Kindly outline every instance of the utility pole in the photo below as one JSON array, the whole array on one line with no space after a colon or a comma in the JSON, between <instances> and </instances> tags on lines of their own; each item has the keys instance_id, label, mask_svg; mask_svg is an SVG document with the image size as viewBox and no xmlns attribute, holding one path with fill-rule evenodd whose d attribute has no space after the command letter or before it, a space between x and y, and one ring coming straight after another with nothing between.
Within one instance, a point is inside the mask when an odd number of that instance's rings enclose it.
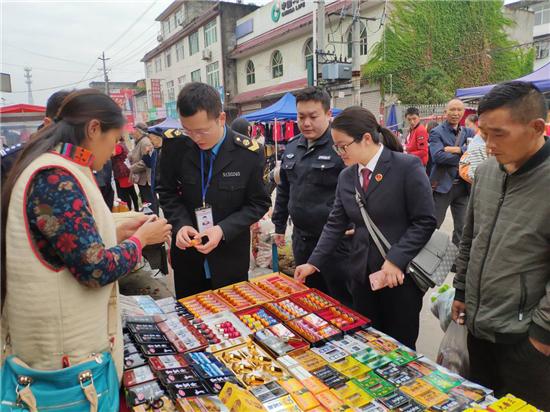
<instances>
[{"instance_id":1,"label":"utility pole","mask_svg":"<svg viewBox=\"0 0 550 412\"><path fill-rule=\"evenodd\" d=\"M24 77L26 78L25 83L27 84L28 98L28 104L34 104L34 100L33 98L31 84L32 86L32 73L31 75L32 68L28 67L24 68L25 73Z\"/></svg>"},{"instance_id":2,"label":"utility pole","mask_svg":"<svg viewBox=\"0 0 550 412\"><path fill-rule=\"evenodd\" d=\"M318 66L317 51L318 49L321 53L325 51L325 43L326 39L325 32L325 0L318 0L317 16L318 20L317 29L317 46L314 50L315 60L314 70L318 73ZM317 75L317 79L319 79L319 72Z\"/></svg>"},{"instance_id":3,"label":"utility pole","mask_svg":"<svg viewBox=\"0 0 550 412\"><path fill-rule=\"evenodd\" d=\"M312 26L313 32L312 36L313 60L313 86L317 86L318 82L317 61L318 61L317 52L318 29L317 26L317 15L318 1L313 10L312 21Z\"/></svg>"},{"instance_id":4,"label":"utility pole","mask_svg":"<svg viewBox=\"0 0 550 412\"><path fill-rule=\"evenodd\" d=\"M110 95L109 83L108 73L106 67L106 61L111 59L107 58L105 58L105 53L103 52L101 57L97 58L100 60L102 60L103 66L104 77L105 89L105 93L108 95Z\"/></svg>"},{"instance_id":5,"label":"utility pole","mask_svg":"<svg viewBox=\"0 0 550 412\"><path fill-rule=\"evenodd\" d=\"M360 34L361 24L359 6L359 0L352 0L352 13L353 17L352 26L352 72L353 104L356 105L361 106L361 98L360 94L361 80L361 68L359 59L360 57Z\"/></svg>"}]
</instances>

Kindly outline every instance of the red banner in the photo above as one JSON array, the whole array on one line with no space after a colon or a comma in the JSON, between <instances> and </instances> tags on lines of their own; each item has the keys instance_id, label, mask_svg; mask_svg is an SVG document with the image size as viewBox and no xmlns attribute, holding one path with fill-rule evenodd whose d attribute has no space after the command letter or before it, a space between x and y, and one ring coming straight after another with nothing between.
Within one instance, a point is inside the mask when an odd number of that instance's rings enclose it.
<instances>
[{"instance_id":1,"label":"red banner","mask_svg":"<svg viewBox=\"0 0 550 412\"><path fill-rule=\"evenodd\" d=\"M151 79L151 90L152 102L152 106L158 108L163 107L162 100L160 79Z\"/></svg>"}]
</instances>

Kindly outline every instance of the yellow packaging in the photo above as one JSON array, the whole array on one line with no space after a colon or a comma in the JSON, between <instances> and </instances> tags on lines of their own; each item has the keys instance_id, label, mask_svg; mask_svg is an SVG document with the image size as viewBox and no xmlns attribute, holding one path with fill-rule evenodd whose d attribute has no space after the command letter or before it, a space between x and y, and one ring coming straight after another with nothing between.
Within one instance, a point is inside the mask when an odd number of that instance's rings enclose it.
<instances>
[{"instance_id":1,"label":"yellow packaging","mask_svg":"<svg viewBox=\"0 0 550 412\"><path fill-rule=\"evenodd\" d=\"M212 396L200 396L198 397L191 397L179 399L176 400L178 411L183 412L203 412L206 410L210 412L227 412L229 411L219 398ZM147 408L147 412L151 411Z\"/></svg>"},{"instance_id":2,"label":"yellow packaging","mask_svg":"<svg viewBox=\"0 0 550 412\"><path fill-rule=\"evenodd\" d=\"M334 393L329 390L316 394L316 397L321 404L328 409L332 411L341 410L346 404L341 400Z\"/></svg>"},{"instance_id":3,"label":"yellow packaging","mask_svg":"<svg viewBox=\"0 0 550 412\"><path fill-rule=\"evenodd\" d=\"M263 406L251 393L235 384L227 382L220 393L219 397L223 404L229 409L234 412L266 412Z\"/></svg>"},{"instance_id":4,"label":"yellow packaging","mask_svg":"<svg viewBox=\"0 0 550 412\"><path fill-rule=\"evenodd\" d=\"M371 370L368 366L364 365L351 356L349 356L336 362L331 363L330 366L349 378L359 378L364 375L371 371Z\"/></svg>"},{"instance_id":5,"label":"yellow packaging","mask_svg":"<svg viewBox=\"0 0 550 412\"><path fill-rule=\"evenodd\" d=\"M328 390L329 388L315 376L312 376L302 381L302 384L311 392L316 395L317 394L324 391Z\"/></svg>"},{"instance_id":6,"label":"yellow packaging","mask_svg":"<svg viewBox=\"0 0 550 412\"><path fill-rule=\"evenodd\" d=\"M278 380L278 383L289 393L293 393L301 390L305 387L296 379L292 377L288 376Z\"/></svg>"},{"instance_id":7,"label":"yellow packaging","mask_svg":"<svg viewBox=\"0 0 550 412\"><path fill-rule=\"evenodd\" d=\"M528 404L524 401L510 394L508 394L490 405L487 409L492 412L514 412L519 410Z\"/></svg>"},{"instance_id":8,"label":"yellow packaging","mask_svg":"<svg viewBox=\"0 0 550 412\"><path fill-rule=\"evenodd\" d=\"M433 388L428 391L420 395L414 397L414 399L426 407L429 408L437 404L444 402L448 399L448 396L436 389Z\"/></svg>"},{"instance_id":9,"label":"yellow packaging","mask_svg":"<svg viewBox=\"0 0 550 412\"><path fill-rule=\"evenodd\" d=\"M519 412L537 412L542 411L537 408L529 404L519 409Z\"/></svg>"},{"instance_id":10,"label":"yellow packaging","mask_svg":"<svg viewBox=\"0 0 550 412\"><path fill-rule=\"evenodd\" d=\"M434 387L429 384L421 379L417 379L412 383L408 385L402 386L400 387L400 391L411 397L415 398L419 396L428 391L432 390Z\"/></svg>"},{"instance_id":11,"label":"yellow packaging","mask_svg":"<svg viewBox=\"0 0 550 412\"><path fill-rule=\"evenodd\" d=\"M340 388L331 390L344 402L353 407L358 408L362 407L370 403L373 399L369 394L364 391L357 385L354 382L350 381L347 384Z\"/></svg>"},{"instance_id":12,"label":"yellow packaging","mask_svg":"<svg viewBox=\"0 0 550 412\"><path fill-rule=\"evenodd\" d=\"M321 405L312 393L305 388L296 392L291 393L291 396L302 411L308 411L317 407Z\"/></svg>"},{"instance_id":13,"label":"yellow packaging","mask_svg":"<svg viewBox=\"0 0 550 412\"><path fill-rule=\"evenodd\" d=\"M294 401L290 395L286 395L286 396L264 403L264 408L271 412L301 412L301 410L298 406Z\"/></svg>"},{"instance_id":14,"label":"yellow packaging","mask_svg":"<svg viewBox=\"0 0 550 412\"><path fill-rule=\"evenodd\" d=\"M291 356L303 366L306 370L310 372L319 369L328 364L322 357L311 351L308 350L299 354L291 354Z\"/></svg>"},{"instance_id":15,"label":"yellow packaging","mask_svg":"<svg viewBox=\"0 0 550 412\"><path fill-rule=\"evenodd\" d=\"M308 411L306 412L328 412L328 411L325 407L321 406L319 406L313 409L311 409Z\"/></svg>"}]
</instances>

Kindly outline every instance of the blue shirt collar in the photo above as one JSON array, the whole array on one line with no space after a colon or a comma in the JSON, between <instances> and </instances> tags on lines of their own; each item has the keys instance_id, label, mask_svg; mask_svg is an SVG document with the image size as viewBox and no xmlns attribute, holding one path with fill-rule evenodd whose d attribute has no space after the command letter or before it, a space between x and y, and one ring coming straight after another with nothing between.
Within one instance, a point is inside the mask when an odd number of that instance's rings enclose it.
<instances>
[{"instance_id":1,"label":"blue shirt collar","mask_svg":"<svg viewBox=\"0 0 550 412\"><path fill-rule=\"evenodd\" d=\"M226 126L224 126L224 132L222 137L220 140L211 150L214 156L217 156L221 146L226 138L227 130Z\"/></svg>"}]
</instances>

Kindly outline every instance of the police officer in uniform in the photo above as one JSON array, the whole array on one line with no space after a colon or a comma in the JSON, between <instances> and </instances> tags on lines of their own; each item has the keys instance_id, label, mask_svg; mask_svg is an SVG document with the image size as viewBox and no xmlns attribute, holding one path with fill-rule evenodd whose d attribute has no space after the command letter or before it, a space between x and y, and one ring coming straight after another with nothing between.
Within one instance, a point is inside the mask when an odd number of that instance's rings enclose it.
<instances>
[{"instance_id":1,"label":"police officer in uniform","mask_svg":"<svg viewBox=\"0 0 550 412\"><path fill-rule=\"evenodd\" d=\"M263 148L256 142L234 132L225 125L225 114L222 110L220 96L214 88L202 83L189 83L179 93L177 104L183 129L174 131L163 142L163 155L160 161L160 179L158 189L160 204L168 221L173 225L174 236L171 254L174 271L176 296L180 298L248 279L250 248L250 226L264 216L271 204L262 180L264 163Z\"/></svg>"},{"instance_id":2,"label":"police officer in uniform","mask_svg":"<svg viewBox=\"0 0 550 412\"><path fill-rule=\"evenodd\" d=\"M284 245L284 236L289 215L293 224L292 247L296 266L307 262L319 239L333 205L338 177L345 166L341 159L332 148L333 144L330 128L330 98L327 92L319 88L309 87L297 93L296 97L298 125L301 133L288 143L282 159L280 178L272 219L275 226L275 241L279 247ZM327 264L317 273L305 279L307 286L316 288L327 293L347 305L351 305L351 295L348 289L348 268L347 261L350 250L350 239L349 234L340 244Z\"/></svg>"}]
</instances>

